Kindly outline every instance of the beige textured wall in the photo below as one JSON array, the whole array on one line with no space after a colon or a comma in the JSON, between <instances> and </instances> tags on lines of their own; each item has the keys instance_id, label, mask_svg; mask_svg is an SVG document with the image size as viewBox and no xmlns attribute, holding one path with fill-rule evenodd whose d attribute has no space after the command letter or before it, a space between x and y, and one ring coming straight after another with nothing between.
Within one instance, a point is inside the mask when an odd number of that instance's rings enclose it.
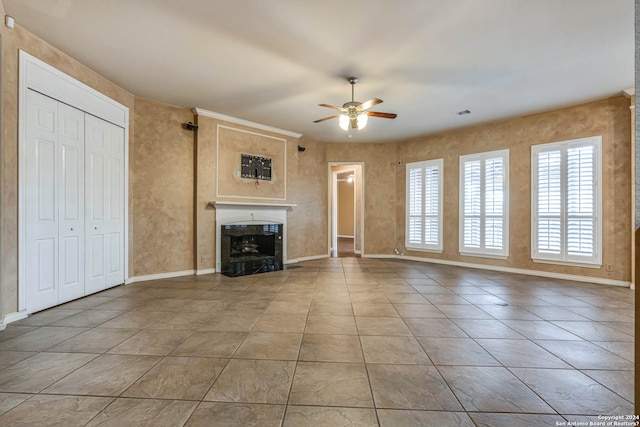
<instances>
[{"instance_id":1,"label":"beige textured wall","mask_svg":"<svg viewBox=\"0 0 640 427\"><path fill-rule=\"evenodd\" d=\"M215 209L208 204L216 199L216 134L215 130L217 122L210 118L196 115L196 119L199 129L196 134L195 185L196 199L195 203L196 269L202 270L215 268Z\"/></svg>"},{"instance_id":2,"label":"beige textured wall","mask_svg":"<svg viewBox=\"0 0 640 427\"><path fill-rule=\"evenodd\" d=\"M572 274L626 281L630 280L630 240L629 236L630 212L630 132L629 101L622 96L610 99L549 112L412 140L398 144L398 159L404 163L439 158L444 158L444 250L442 254L438 254L409 251L408 255ZM602 135L603 156L603 267L598 269L570 267L531 262L530 234L531 230L531 145L595 136ZM458 253L459 155L496 150L510 148L510 257L506 260L462 256ZM396 169L397 213L396 228L399 240L404 242L404 209L405 167ZM607 271L606 265L610 265L611 271Z\"/></svg>"},{"instance_id":3,"label":"beige textured wall","mask_svg":"<svg viewBox=\"0 0 640 427\"><path fill-rule=\"evenodd\" d=\"M364 184L364 245L362 250L364 254L391 254L396 245L396 176L396 144L390 143L372 144L326 143L327 162L364 162L363 174Z\"/></svg>"},{"instance_id":4,"label":"beige textured wall","mask_svg":"<svg viewBox=\"0 0 640 427\"><path fill-rule=\"evenodd\" d=\"M134 111L134 119L136 126L136 144L132 151L132 165L136 173L132 180L132 190L130 198L135 214L132 219L136 232L131 257L135 276L189 270L193 270L195 265L194 244L194 172L195 133L184 129L182 124L193 120L194 115L190 110L136 97Z\"/></svg>"},{"instance_id":5,"label":"beige textured wall","mask_svg":"<svg viewBox=\"0 0 640 427\"><path fill-rule=\"evenodd\" d=\"M304 140L299 143L307 149L303 152L294 151L295 157L290 161L288 184L288 194L290 202L298 204L288 215L289 234L288 249L288 258L299 258L323 256L328 255L328 173L325 143Z\"/></svg>"},{"instance_id":6,"label":"beige textured wall","mask_svg":"<svg viewBox=\"0 0 640 427\"><path fill-rule=\"evenodd\" d=\"M216 175L218 184L217 193L219 197L240 197L271 200L286 200L286 165L287 143L285 138L264 134L258 130L248 131L238 127L216 126L217 144L217 153L219 157L217 163L218 171ZM271 180L256 180L241 177L241 158L242 154L271 158Z\"/></svg>"},{"instance_id":7,"label":"beige textured wall","mask_svg":"<svg viewBox=\"0 0 640 427\"><path fill-rule=\"evenodd\" d=\"M2 120L1 151L2 166L1 170L0 213L1 270L2 312L3 316L17 311L18 285L17 265L18 259L18 228L17 224L18 208L18 81L19 48L23 50L128 107L130 112L129 146L132 150L135 132L132 115L134 96L96 73L16 24L13 30L0 24L0 34L2 38L2 88L1 92L2 104ZM130 221L129 237L129 250L132 250L133 229ZM0 2L0 15L4 16L3 8ZM129 204L130 218L132 214L132 205ZM130 169L130 179L134 171Z\"/></svg>"}]
</instances>

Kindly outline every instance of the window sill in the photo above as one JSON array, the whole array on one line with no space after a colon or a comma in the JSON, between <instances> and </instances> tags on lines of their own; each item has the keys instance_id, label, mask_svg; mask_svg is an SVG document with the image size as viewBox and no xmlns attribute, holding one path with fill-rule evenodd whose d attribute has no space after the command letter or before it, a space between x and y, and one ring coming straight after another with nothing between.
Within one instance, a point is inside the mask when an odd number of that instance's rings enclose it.
<instances>
[{"instance_id":1,"label":"window sill","mask_svg":"<svg viewBox=\"0 0 640 427\"><path fill-rule=\"evenodd\" d=\"M431 253L442 253L444 249L438 248L430 248L416 247L406 246L405 244L405 249L408 251L428 252Z\"/></svg>"},{"instance_id":2,"label":"window sill","mask_svg":"<svg viewBox=\"0 0 640 427\"><path fill-rule=\"evenodd\" d=\"M570 262L557 260L553 260L537 258L532 258L532 261L536 263L552 264L572 267L576 267L596 269L600 269L603 265L600 263L590 263Z\"/></svg>"},{"instance_id":3,"label":"window sill","mask_svg":"<svg viewBox=\"0 0 640 427\"><path fill-rule=\"evenodd\" d=\"M484 253L464 252L460 251L460 255L466 256L477 257L485 258L500 259L505 260L509 258L509 256L507 255L491 254Z\"/></svg>"}]
</instances>

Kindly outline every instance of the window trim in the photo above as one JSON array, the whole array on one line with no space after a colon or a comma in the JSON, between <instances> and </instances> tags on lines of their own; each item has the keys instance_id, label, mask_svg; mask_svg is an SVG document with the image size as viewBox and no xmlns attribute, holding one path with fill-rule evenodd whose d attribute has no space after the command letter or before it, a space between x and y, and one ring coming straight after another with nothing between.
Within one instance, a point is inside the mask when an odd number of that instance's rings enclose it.
<instances>
[{"instance_id":1,"label":"window trim","mask_svg":"<svg viewBox=\"0 0 640 427\"><path fill-rule=\"evenodd\" d=\"M408 163L407 162L405 170L405 185L406 189L405 208L405 248L407 249L419 251L441 253L443 252L443 204L444 196L443 192L444 170L444 162L442 158ZM437 216L438 222L438 244L423 243L419 244L409 242L410 206L410 193L409 174L412 169L422 168L423 172L426 167L438 167L439 172L438 189L438 212ZM423 184L422 205L422 218L425 218L424 209L425 198L424 195L424 186Z\"/></svg>"},{"instance_id":2,"label":"window trim","mask_svg":"<svg viewBox=\"0 0 640 427\"><path fill-rule=\"evenodd\" d=\"M583 138L533 145L531 147L531 258L533 262L579 267L600 268L602 264L603 231L602 210L602 136L592 136ZM561 253L557 255L541 253L538 250L537 222L538 216L538 181L537 177L538 163L538 154L549 151L561 150L562 156L562 161L566 163L566 151L571 146L583 146L592 144L594 148L594 215L594 256L587 258L576 255L569 255L566 250L566 227L562 229L561 242ZM561 180L562 184L561 191L562 209L560 216L566 219L566 200L567 196L566 175L562 175ZM566 165L562 164L562 170L566 173Z\"/></svg>"},{"instance_id":3,"label":"window trim","mask_svg":"<svg viewBox=\"0 0 640 427\"><path fill-rule=\"evenodd\" d=\"M459 156L459 253L464 256L469 256L489 258L505 259L509 258L509 222L510 215L509 206L510 202L509 193L509 173L510 175L509 163L510 149L504 149L486 152ZM464 166L465 162L481 160L481 171L484 172L486 159L503 158L503 243L502 249L488 249L484 247L484 240L481 233L481 248L473 248L465 247L464 242L464 202L465 198L464 189ZM483 228L485 215L484 196L485 183L483 174L481 174L481 212L480 216L481 220L481 231Z\"/></svg>"}]
</instances>

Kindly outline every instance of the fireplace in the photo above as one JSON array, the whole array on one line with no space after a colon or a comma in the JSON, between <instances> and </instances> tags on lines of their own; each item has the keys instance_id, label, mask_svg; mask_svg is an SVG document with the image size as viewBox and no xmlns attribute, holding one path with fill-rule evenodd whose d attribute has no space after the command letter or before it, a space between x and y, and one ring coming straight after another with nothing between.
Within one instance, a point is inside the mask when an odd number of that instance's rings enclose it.
<instances>
[{"instance_id":1,"label":"fireplace","mask_svg":"<svg viewBox=\"0 0 640 427\"><path fill-rule=\"evenodd\" d=\"M267 224L227 224L221 226L220 253L220 272L226 276L233 277L255 274L266 272L282 270L283 262L283 224L277 223L269 223Z\"/></svg>"},{"instance_id":2,"label":"fireplace","mask_svg":"<svg viewBox=\"0 0 640 427\"><path fill-rule=\"evenodd\" d=\"M261 272L270 271L272 264L275 271L277 265L280 271L289 261L287 255L287 212L297 205L282 203L269 203L216 201L209 204L215 208L216 230L215 271L230 276L238 276L242 274L250 274L256 271ZM275 234L274 241L275 248L269 251L263 250L258 252L264 255L265 260L251 259L251 255L246 250L257 249L250 246L245 247L245 254L246 258L242 261L242 254L236 256L232 264L231 249L231 241L232 237L239 239L242 234L255 236L255 242L251 242L247 236L247 245L259 245L270 238L257 237L266 232ZM269 227L278 226L277 231L272 231ZM232 229L235 236L231 236L232 227L241 227ZM242 245L239 251L242 252ZM273 257L271 260L266 257Z\"/></svg>"}]
</instances>

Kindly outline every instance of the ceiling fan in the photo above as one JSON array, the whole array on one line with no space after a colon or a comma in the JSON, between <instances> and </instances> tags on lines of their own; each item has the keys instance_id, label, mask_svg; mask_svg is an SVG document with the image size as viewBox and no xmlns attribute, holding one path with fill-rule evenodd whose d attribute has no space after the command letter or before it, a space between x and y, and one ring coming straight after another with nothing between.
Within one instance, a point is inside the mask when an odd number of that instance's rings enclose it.
<instances>
[{"instance_id":1,"label":"ceiling fan","mask_svg":"<svg viewBox=\"0 0 640 427\"><path fill-rule=\"evenodd\" d=\"M392 119L396 118L397 114L393 113L375 112L366 110L384 101L378 98L372 98L362 103L354 100L354 85L358 82L358 78L354 77L348 77L347 81L351 84L352 94L352 101L344 103L342 107L335 106L327 104L318 104L319 106L326 107L341 111L342 113L313 121L317 123L335 118L339 118L339 126L344 130L348 130L350 124L353 129L361 129L365 127L368 120L368 116Z\"/></svg>"}]
</instances>

